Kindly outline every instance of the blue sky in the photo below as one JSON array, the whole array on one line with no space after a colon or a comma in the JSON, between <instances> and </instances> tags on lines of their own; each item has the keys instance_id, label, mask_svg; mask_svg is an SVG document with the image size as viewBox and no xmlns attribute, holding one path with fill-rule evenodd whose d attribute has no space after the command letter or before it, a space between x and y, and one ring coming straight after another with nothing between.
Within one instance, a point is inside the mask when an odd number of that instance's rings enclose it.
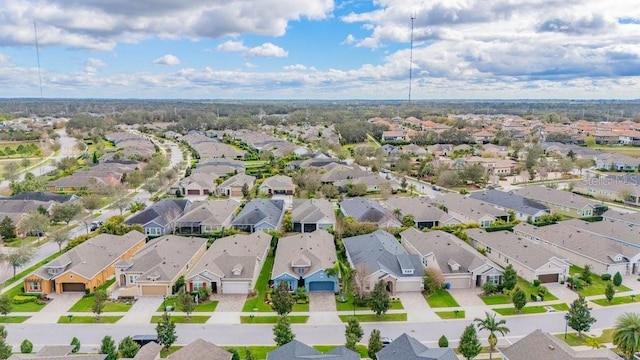
<instances>
[{"instance_id":1,"label":"blue sky","mask_svg":"<svg viewBox=\"0 0 640 360\"><path fill-rule=\"evenodd\" d=\"M598 0L280 0L0 0L0 97L37 97L40 93L33 24L37 22L43 93L45 97L240 99L400 99L407 98L410 55L411 17L415 15L412 98L417 99L467 98L639 98L640 80L640 8L635 0L602 1Z\"/></svg>"}]
</instances>

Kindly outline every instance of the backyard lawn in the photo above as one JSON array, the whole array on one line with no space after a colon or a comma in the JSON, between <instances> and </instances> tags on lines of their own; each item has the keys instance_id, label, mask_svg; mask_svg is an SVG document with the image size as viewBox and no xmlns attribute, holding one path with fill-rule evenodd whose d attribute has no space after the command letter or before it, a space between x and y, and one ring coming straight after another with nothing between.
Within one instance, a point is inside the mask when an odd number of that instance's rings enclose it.
<instances>
[{"instance_id":1,"label":"backyard lawn","mask_svg":"<svg viewBox=\"0 0 640 360\"><path fill-rule=\"evenodd\" d=\"M193 315L188 318L185 316L179 316L171 315L170 317L173 322L176 323L199 324L206 323L206 321L211 317L209 316L193 316ZM157 323L161 321L163 316L152 316L150 323Z\"/></svg>"},{"instance_id":2,"label":"backyard lawn","mask_svg":"<svg viewBox=\"0 0 640 360\"><path fill-rule=\"evenodd\" d=\"M430 307L434 308L445 307L459 307L459 305L449 292L450 291L444 290L439 290L430 295L424 295Z\"/></svg>"},{"instance_id":3,"label":"backyard lawn","mask_svg":"<svg viewBox=\"0 0 640 360\"><path fill-rule=\"evenodd\" d=\"M507 304L512 303L511 296L507 296L502 294L494 294L496 295L482 296L480 297L486 305L492 305ZM527 301L530 301L530 294L538 294L538 288L534 286L530 283L522 278L518 277L516 287L520 287L526 294ZM549 292L548 291L544 298L544 301L558 300L556 296ZM540 285L543 286L543 284Z\"/></svg>"},{"instance_id":4,"label":"backyard lawn","mask_svg":"<svg viewBox=\"0 0 640 360\"><path fill-rule=\"evenodd\" d=\"M264 302L264 297L268 290L268 283L270 279L271 274L274 262L274 257L269 255L266 259L256 284L255 289L257 293L255 297L249 298L246 301L243 308L243 312L249 312L253 311L264 312L270 312L274 310L269 305Z\"/></svg>"},{"instance_id":5,"label":"backyard lawn","mask_svg":"<svg viewBox=\"0 0 640 360\"><path fill-rule=\"evenodd\" d=\"M584 296L603 295L605 292L606 286L608 281L602 280L599 275L592 273L590 278L592 283L589 285L585 286L582 290L578 291L579 294ZM571 264L570 271L571 276L582 273L582 268L572 265ZM632 290L622 284L621 286L614 286L615 292L626 292Z\"/></svg>"},{"instance_id":6,"label":"backyard lawn","mask_svg":"<svg viewBox=\"0 0 640 360\"><path fill-rule=\"evenodd\" d=\"M460 319L465 318L466 315L464 310L459 310L461 311L452 311L436 312L436 316L437 315L442 319Z\"/></svg>"},{"instance_id":7,"label":"backyard lawn","mask_svg":"<svg viewBox=\"0 0 640 360\"><path fill-rule=\"evenodd\" d=\"M102 316L98 319L94 316L71 316L73 317L65 316L60 316L57 322L61 324L68 323L73 323L78 324L76 323L89 324L109 324L117 322L123 316Z\"/></svg>"},{"instance_id":8,"label":"backyard lawn","mask_svg":"<svg viewBox=\"0 0 640 360\"><path fill-rule=\"evenodd\" d=\"M360 322L376 322L399 321L407 321L407 313L394 313L390 314L385 314L379 318L376 314L359 314L355 315L356 319ZM348 322L353 315L338 315L342 322Z\"/></svg>"},{"instance_id":9,"label":"backyard lawn","mask_svg":"<svg viewBox=\"0 0 640 360\"><path fill-rule=\"evenodd\" d=\"M249 316L241 316L241 323L246 324L274 324L277 322L278 316L255 316L252 318ZM307 316L288 316L289 321L291 324L306 323L309 317Z\"/></svg>"},{"instance_id":10,"label":"backyard lawn","mask_svg":"<svg viewBox=\"0 0 640 360\"><path fill-rule=\"evenodd\" d=\"M358 344L357 346L356 344L356 352L359 353L360 357L364 359L368 358L367 346ZM313 349L314 348L326 354L328 352L332 350L338 346L334 345L313 345Z\"/></svg>"}]
</instances>

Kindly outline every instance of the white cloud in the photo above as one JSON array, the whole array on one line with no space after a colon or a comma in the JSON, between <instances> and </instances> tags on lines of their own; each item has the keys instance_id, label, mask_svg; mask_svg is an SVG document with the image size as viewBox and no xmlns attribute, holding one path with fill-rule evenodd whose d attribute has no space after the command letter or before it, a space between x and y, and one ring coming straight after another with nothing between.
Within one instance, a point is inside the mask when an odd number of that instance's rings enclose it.
<instances>
[{"instance_id":1,"label":"white cloud","mask_svg":"<svg viewBox=\"0 0 640 360\"><path fill-rule=\"evenodd\" d=\"M2 54L0 54L0 64L7 63L9 62L9 56Z\"/></svg>"},{"instance_id":2,"label":"white cloud","mask_svg":"<svg viewBox=\"0 0 640 360\"><path fill-rule=\"evenodd\" d=\"M307 70L307 66L300 64L296 64L294 65L288 65L283 67L284 70L287 71L300 71Z\"/></svg>"},{"instance_id":3,"label":"white cloud","mask_svg":"<svg viewBox=\"0 0 640 360\"><path fill-rule=\"evenodd\" d=\"M238 41L228 40L218 45L216 48L217 51L226 52L240 52L248 50L248 47L245 46L242 41Z\"/></svg>"},{"instance_id":4,"label":"white cloud","mask_svg":"<svg viewBox=\"0 0 640 360\"><path fill-rule=\"evenodd\" d=\"M244 66L247 68L255 68L259 67L257 65L250 62L245 62Z\"/></svg>"},{"instance_id":5,"label":"white cloud","mask_svg":"<svg viewBox=\"0 0 640 360\"><path fill-rule=\"evenodd\" d=\"M100 69L107 66L106 62L102 60L94 58L88 58L85 63L84 71L89 74L93 74L97 73Z\"/></svg>"},{"instance_id":6,"label":"white cloud","mask_svg":"<svg viewBox=\"0 0 640 360\"><path fill-rule=\"evenodd\" d=\"M356 42L357 41L355 37L351 34L348 34L344 41L340 44L346 45L350 45Z\"/></svg>"},{"instance_id":7,"label":"white cloud","mask_svg":"<svg viewBox=\"0 0 640 360\"><path fill-rule=\"evenodd\" d=\"M163 65L174 66L180 64L180 59L174 55L170 54L167 54L155 60L154 59L153 63L159 65Z\"/></svg>"},{"instance_id":8,"label":"white cloud","mask_svg":"<svg viewBox=\"0 0 640 360\"><path fill-rule=\"evenodd\" d=\"M252 48L248 50L245 54L251 57L288 57L288 52L282 48L272 43L268 42L261 45Z\"/></svg>"}]
</instances>

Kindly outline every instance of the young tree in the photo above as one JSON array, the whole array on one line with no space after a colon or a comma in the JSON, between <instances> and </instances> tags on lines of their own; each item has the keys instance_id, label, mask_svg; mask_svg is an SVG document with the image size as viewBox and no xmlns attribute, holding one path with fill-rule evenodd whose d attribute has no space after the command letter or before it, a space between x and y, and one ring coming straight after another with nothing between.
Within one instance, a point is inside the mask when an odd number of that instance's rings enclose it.
<instances>
[{"instance_id":1,"label":"young tree","mask_svg":"<svg viewBox=\"0 0 640 360\"><path fill-rule=\"evenodd\" d=\"M12 346L6 343L6 340L8 335L4 325L0 325L0 359L8 359L12 354Z\"/></svg>"},{"instance_id":2,"label":"young tree","mask_svg":"<svg viewBox=\"0 0 640 360\"><path fill-rule=\"evenodd\" d=\"M591 316L591 310L588 306L584 296L580 295L579 298L573 301L568 312L568 323L569 327L570 327L578 332L578 336L582 339L583 332L590 330L592 324L596 322L595 318Z\"/></svg>"},{"instance_id":3,"label":"young tree","mask_svg":"<svg viewBox=\"0 0 640 360\"><path fill-rule=\"evenodd\" d=\"M38 243L40 242L40 238L48 229L50 224L50 220L48 216L44 215L37 211L35 211L30 213L24 218L20 221L19 226L19 231L25 235L30 234L35 234L38 238Z\"/></svg>"},{"instance_id":4,"label":"young tree","mask_svg":"<svg viewBox=\"0 0 640 360\"><path fill-rule=\"evenodd\" d=\"M510 263L504 270L502 283L503 287L504 288L508 290L512 290L515 288L517 281L517 274L512 265Z\"/></svg>"},{"instance_id":5,"label":"young tree","mask_svg":"<svg viewBox=\"0 0 640 360\"><path fill-rule=\"evenodd\" d=\"M190 319L190 315L195 309L195 303L193 297L189 292L183 291L178 296L178 303L180 307L181 311L185 312L187 315L187 319Z\"/></svg>"},{"instance_id":6,"label":"young tree","mask_svg":"<svg viewBox=\"0 0 640 360\"><path fill-rule=\"evenodd\" d=\"M83 196L82 199L82 206L92 215L94 211L102 207L102 197L96 194L88 194L90 195Z\"/></svg>"},{"instance_id":7,"label":"young tree","mask_svg":"<svg viewBox=\"0 0 640 360\"><path fill-rule=\"evenodd\" d=\"M12 310L13 301L12 300L6 293L1 295L0 296L0 314L1 314L6 317Z\"/></svg>"},{"instance_id":8,"label":"young tree","mask_svg":"<svg viewBox=\"0 0 640 360\"><path fill-rule=\"evenodd\" d=\"M121 340L118 346L118 351L121 358L134 358L139 350L140 349L140 345L134 341L130 335Z\"/></svg>"},{"instance_id":9,"label":"young tree","mask_svg":"<svg viewBox=\"0 0 640 360\"><path fill-rule=\"evenodd\" d=\"M469 324L465 329L461 336L457 350L461 354L466 358L464 359L470 360L477 356L482 350L482 346L477 335L476 329L473 324Z\"/></svg>"},{"instance_id":10,"label":"young tree","mask_svg":"<svg viewBox=\"0 0 640 360\"><path fill-rule=\"evenodd\" d=\"M156 325L156 330L158 341L167 351L177 340L176 327L175 323L171 319L169 314L165 312L162 316L161 321Z\"/></svg>"},{"instance_id":11,"label":"young tree","mask_svg":"<svg viewBox=\"0 0 640 360\"><path fill-rule=\"evenodd\" d=\"M615 290L613 285L611 282L607 282L607 284L605 290L605 296L609 303L612 301L615 295Z\"/></svg>"},{"instance_id":12,"label":"young tree","mask_svg":"<svg viewBox=\"0 0 640 360\"><path fill-rule=\"evenodd\" d=\"M234 348L232 348L228 350L232 355L231 360L240 360L240 356L238 350Z\"/></svg>"},{"instance_id":13,"label":"young tree","mask_svg":"<svg viewBox=\"0 0 640 360\"><path fill-rule=\"evenodd\" d=\"M580 278L585 282L589 284L591 283L591 274L592 276L591 266L589 265L585 265L582 269L581 273L580 274Z\"/></svg>"},{"instance_id":14,"label":"young tree","mask_svg":"<svg viewBox=\"0 0 640 360\"><path fill-rule=\"evenodd\" d=\"M28 354L32 352L33 350L33 344L27 339L26 339L21 343L20 350L22 354Z\"/></svg>"},{"instance_id":15,"label":"young tree","mask_svg":"<svg viewBox=\"0 0 640 360\"><path fill-rule=\"evenodd\" d=\"M292 309L295 301L289 290L287 282L280 282L273 291L272 296L272 302L271 307L280 315L285 315L289 313Z\"/></svg>"},{"instance_id":16,"label":"young tree","mask_svg":"<svg viewBox=\"0 0 640 360\"><path fill-rule=\"evenodd\" d=\"M295 335L291 329L290 323L286 315L280 315L273 329L274 337L274 341L276 342L277 346L281 346L287 344L295 339Z\"/></svg>"},{"instance_id":17,"label":"young tree","mask_svg":"<svg viewBox=\"0 0 640 360\"><path fill-rule=\"evenodd\" d=\"M13 277L15 277L17 268L26 264L33 258L34 254L34 249L28 245L24 245L20 247L15 249L9 252L1 254L0 257L3 261L5 261L11 265L13 269Z\"/></svg>"},{"instance_id":18,"label":"young tree","mask_svg":"<svg viewBox=\"0 0 640 360\"><path fill-rule=\"evenodd\" d=\"M0 238L5 241L8 240L17 238L16 237L16 227L12 220L7 216L5 214L5 216L1 222L0 220Z\"/></svg>"},{"instance_id":19,"label":"young tree","mask_svg":"<svg viewBox=\"0 0 640 360\"><path fill-rule=\"evenodd\" d=\"M490 348L490 355L489 359L492 359L492 354L495 350L498 340L496 334L498 332L503 336L507 334L510 330L505 325L507 321L503 319L496 321L495 314L490 314L489 312L485 312L485 319L475 318L474 320L479 330L485 330L489 332L488 341Z\"/></svg>"},{"instance_id":20,"label":"young tree","mask_svg":"<svg viewBox=\"0 0 640 360\"><path fill-rule=\"evenodd\" d=\"M625 355L627 360L633 360L636 352L640 351L640 313L626 312L616 318L613 335L613 344Z\"/></svg>"},{"instance_id":21,"label":"young tree","mask_svg":"<svg viewBox=\"0 0 640 360\"><path fill-rule=\"evenodd\" d=\"M515 308L518 313L523 309L527 302L526 294L523 290L519 288L515 288L515 289L512 295L512 301Z\"/></svg>"},{"instance_id":22,"label":"young tree","mask_svg":"<svg viewBox=\"0 0 640 360\"><path fill-rule=\"evenodd\" d=\"M386 289L385 283L381 279L375 286L372 292L370 302L372 311L379 317L383 315L389 310L390 306L390 298L389 294Z\"/></svg>"},{"instance_id":23,"label":"young tree","mask_svg":"<svg viewBox=\"0 0 640 360\"><path fill-rule=\"evenodd\" d=\"M443 288L444 283L445 279L444 276L440 270L432 267L428 267L425 271L425 275L423 279L424 286L424 290L426 294L432 294L437 291Z\"/></svg>"},{"instance_id":24,"label":"young tree","mask_svg":"<svg viewBox=\"0 0 640 360\"><path fill-rule=\"evenodd\" d=\"M49 238L58 245L59 249L59 252L63 251L61 249L63 244L68 241L69 228L65 226L65 228L58 229L54 231L49 234Z\"/></svg>"},{"instance_id":25,"label":"young tree","mask_svg":"<svg viewBox=\"0 0 640 360\"><path fill-rule=\"evenodd\" d=\"M100 351L100 354L105 354L107 355L105 359L106 360L116 360L117 358L117 351L115 343L111 336L106 335L102 340Z\"/></svg>"},{"instance_id":26,"label":"young tree","mask_svg":"<svg viewBox=\"0 0 640 360\"><path fill-rule=\"evenodd\" d=\"M368 343L368 347L367 349L369 358L375 360L377 359L376 355L383 347L380 331L377 329L373 329L370 334Z\"/></svg>"},{"instance_id":27,"label":"young tree","mask_svg":"<svg viewBox=\"0 0 640 360\"><path fill-rule=\"evenodd\" d=\"M245 199L249 199L250 197L250 190L247 183L244 183L241 189L242 194Z\"/></svg>"},{"instance_id":28,"label":"young tree","mask_svg":"<svg viewBox=\"0 0 640 360\"><path fill-rule=\"evenodd\" d=\"M245 360L254 360L254 357L251 349L250 348L246 348L245 351Z\"/></svg>"},{"instance_id":29,"label":"young tree","mask_svg":"<svg viewBox=\"0 0 640 360\"><path fill-rule=\"evenodd\" d=\"M15 162L9 162L4 165L3 174L4 178L9 182L13 182L17 180L19 177L19 165Z\"/></svg>"},{"instance_id":30,"label":"young tree","mask_svg":"<svg viewBox=\"0 0 640 360\"><path fill-rule=\"evenodd\" d=\"M447 337L444 335L443 335L439 338L438 342L438 346L441 348L446 348L450 345L449 344Z\"/></svg>"},{"instance_id":31,"label":"young tree","mask_svg":"<svg viewBox=\"0 0 640 360\"><path fill-rule=\"evenodd\" d=\"M99 320L102 312L106 304L107 296L107 295L106 291L102 289L99 289L94 292L94 301L92 305L92 310L96 315L96 319Z\"/></svg>"},{"instance_id":32,"label":"young tree","mask_svg":"<svg viewBox=\"0 0 640 360\"><path fill-rule=\"evenodd\" d=\"M349 319L345 332L346 342L345 347L352 350L356 351L356 344L363 338L364 332L358 321L355 317Z\"/></svg>"},{"instance_id":33,"label":"young tree","mask_svg":"<svg viewBox=\"0 0 640 360\"><path fill-rule=\"evenodd\" d=\"M131 200L128 196L128 192L124 185L115 185L109 186L106 190L105 194L109 199L111 203L111 208L117 209L120 211L120 215L122 215L124 211L128 206Z\"/></svg>"},{"instance_id":34,"label":"young tree","mask_svg":"<svg viewBox=\"0 0 640 360\"><path fill-rule=\"evenodd\" d=\"M620 286L622 283L622 274L621 276L620 272L616 272L616 273L613 278L613 284L616 286Z\"/></svg>"},{"instance_id":35,"label":"young tree","mask_svg":"<svg viewBox=\"0 0 640 360\"><path fill-rule=\"evenodd\" d=\"M71 345L73 346L72 353L76 353L80 350L81 346L81 344L78 338L77 337L73 337L70 344Z\"/></svg>"}]
</instances>

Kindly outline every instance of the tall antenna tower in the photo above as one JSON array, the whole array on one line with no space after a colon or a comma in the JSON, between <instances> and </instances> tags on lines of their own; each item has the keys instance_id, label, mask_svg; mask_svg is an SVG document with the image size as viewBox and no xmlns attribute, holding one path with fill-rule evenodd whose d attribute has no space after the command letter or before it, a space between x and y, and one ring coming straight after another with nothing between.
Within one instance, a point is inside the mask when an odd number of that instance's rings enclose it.
<instances>
[{"instance_id":1,"label":"tall antenna tower","mask_svg":"<svg viewBox=\"0 0 640 360\"><path fill-rule=\"evenodd\" d=\"M35 19L34 20L34 27L35 43L37 59L38 74L39 80L40 97L43 98L42 82L41 75L40 63L39 52L39 48L37 31L37 27Z\"/></svg>"},{"instance_id":2,"label":"tall antenna tower","mask_svg":"<svg viewBox=\"0 0 640 360\"><path fill-rule=\"evenodd\" d=\"M408 104L410 104L411 100L412 80L412 63L413 43L413 37L414 27L415 13L411 18L411 24L410 45L410 57L409 78L409 83L408 100Z\"/></svg>"}]
</instances>

